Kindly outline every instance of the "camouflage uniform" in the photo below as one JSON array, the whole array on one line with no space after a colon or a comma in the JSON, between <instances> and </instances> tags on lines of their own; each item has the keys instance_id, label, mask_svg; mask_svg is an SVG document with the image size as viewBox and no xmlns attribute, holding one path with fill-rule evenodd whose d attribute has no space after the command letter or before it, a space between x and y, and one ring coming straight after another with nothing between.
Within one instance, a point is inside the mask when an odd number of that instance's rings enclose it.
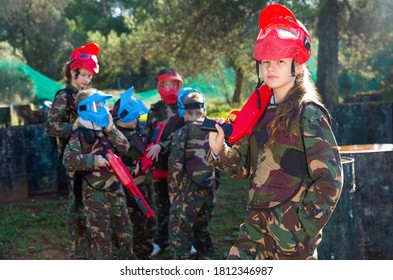
<instances>
[{"instance_id":1,"label":"camouflage uniform","mask_svg":"<svg viewBox=\"0 0 393 280\"><path fill-rule=\"evenodd\" d=\"M157 220L157 231L154 237L154 242L159 245L162 249L167 247L169 243L168 228L170 205L168 194L168 189L167 178L158 178L155 175L157 171L161 172L165 174L168 170L168 159L171 146L171 141L173 134L176 130L184 125L184 120L178 116L177 104L166 104L161 100L151 106L148 116L145 128L147 140L147 144L151 140L156 126L158 122L165 122L166 124L162 134L160 142L161 149L158 160L154 163L153 170L154 199L155 203Z\"/></svg>"},{"instance_id":2,"label":"camouflage uniform","mask_svg":"<svg viewBox=\"0 0 393 280\"><path fill-rule=\"evenodd\" d=\"M73 123L78 118L75 101L78 90L70 85L57 93L50 110L45 125L45 131L47 135L57 137L57 144L59 160L58 168L59 180L60 182L64 179L63 174L67 173L66 177L69 193L67 215L67 227L70 243L70 253L72 258L84 258L90 256L90 246L86 234L86 229L83 214L83 206L81 198L81 187L79 178L75 178L74 174L69 174L64 169L62 162L63 151L71 135ZM76 184L74 184L74 180L76 180ZM74 190L74 185L76 186Z\"/></svg>"},{"instance_id":3,"label":"camouflage uniform","mask_svg":"<svg viewBox=\"0 0 393 280\"><path fill-rule=\"evenodd\" d=\"M214 249L211 237L209 231L209 224L215 204L216 189L217 185L215 169L206 160L206 154L209 149L208 132L200 130L202 121L198 120L193 122L187 122L185 126L176 131L175 135L172 140L172 149L169 158L169 168L168 187L170 195L175 198L171 207L171 211L169 225L169 233L172 251L175 259L189 259L191 246L194 245L200 259L213 259L214 255Z\"/></svg>"},{"instance_id":4,"label":"camouflage uniform","mask_svg":"<svg viewBox=\"0 0 393 280\"><path fill-rule=\"evenodd\" d=\"M126 188L125 192L127 201L127 206L131 221L133 225L133 243L134 252L138 259L149 259L150 252L153 250L152 241L155 231L156 226L154 218L147 219L142 212L129 191ZM137 163L138 164L138 159L143 155L145 146L144 137L139 131L139 129L131 129L118 126L117 127L127 139L130 145L130 147L126 155L121 158L130 171ZM151 173L145 174L140 172L138 176L134 177L134 181L149 205L153 205L153 199L151 182L152 178Z\"/></svg>"},{"instance_id":5,"label":"camouflage uniform","mask_svg":"<svg viewBox=\"0 0 393 280\"><path fill-rule=\"evenodd\" d=\"M218 160L214 161L210 152L209 160L213 165L224 170L231 169L231 176L235 178L249 178L250 185L249 192L249 201L246 221L240 227L240 233L238 239L229 252L228 259L317 259L317 246L321 241L323 229L334 209L339 199L342 187L342 165L336 141L323 110L313 103L303 106L304 112L299 120L303 126L293 125L288 134L279 134L271 147L265 145L268 140L268 130L265 126L274 118L276 111L276 105L270 105L263 116L255 126L250 136L241 143L236 143L231 149L225 144L218 156Z\"/></svg>"},{"instance_id":6,"label":"camouflage uniform","mask_svg":"<svg viewBox=\"0 0 393 280\"><path fill-rule=\"evenodd\" d=\"M103 130L95 130L84 127L79 127L79 129L72 134L71 138L64 151L63 163L69 172L77 172L81 174L83 179L82 186L82 198L86 220L86 224L87 232L91 242L92 257L95 259L112 259L112 235L119 244L119 254L121 258L130 259L134 259L132 244L132 225L129 218L126 203L125 193L117 177L106 168L95 169L94 160L95 155L104 155L109 151L116 150L119 155L124 155L127 151L129 147L128 141L121 132L114 127L111 132L104 134Z\"/></svg>"}]
</instances>

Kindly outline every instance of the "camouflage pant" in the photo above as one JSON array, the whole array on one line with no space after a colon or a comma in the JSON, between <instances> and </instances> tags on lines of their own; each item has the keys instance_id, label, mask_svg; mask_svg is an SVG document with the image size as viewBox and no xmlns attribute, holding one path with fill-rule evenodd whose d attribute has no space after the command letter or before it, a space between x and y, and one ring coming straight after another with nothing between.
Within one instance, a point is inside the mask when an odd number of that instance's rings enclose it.
<instances>
[{"instance_id":1,"label":"camouflage pant","mask_svg":"<svg viewBox=\"0 0 393 280\"><path fill-rule=\"evenodd\" d=\"M213 244L209 230L209 223L211 219L215 203L215 196L216 192L215 188L205 188L199 187L195 184L191 183L183 190L178 193L177 194L171 207L171 212L169 226L170 245L175 259L188 259L190 256L190 250L193 245L197 251L198 257L202 259L214 259L214 249Z\"/></svg>"},{"instance_id":2,"label":"camouflage pant","mask_svg":"<svg viewBox=\"0 0 393 280\"><path fill-rule=\"evenodd\" d=\"M150 259L150 254L153 250L152 241L154 235L156 231L156 221L154 217L147 219L139 208L135 200L131 195L128 190L125 190L127 201L127 206L129 213L130 218L133 225L133 247L135 255L139 259ZM152 191L150 185L146 186L142 186L138 185L138 187L148 204L152 207L153 205Z\"/></svg>"},{"instance_id":3,"label":"camouflage pant","mask_svg":"<svg viewBox=\"0 0 393 280\"><path fill-rule=\"evenodd\" d=\"M112 246L112 238L114 238L117 242L119 250L119 258L126 259L136 259L133 253L132 230L132 225L127 211L125 194L122 188L114 192L103 192L84 185L83 190L83 194L84 212L86 216L86 225L87 231L91 240L91 245L92 257L95 259L113 259Z\"/></svg>"},{"instance_id":4,"label":"camouflage pant","mask_svg":"<svg viewBox=\"0 0 393 280\"><path fill-rule=\"evenodd\" d=\"M91 257L90 248L90 242L86 230L86 226L85 219L83 211L83 204L81 200L75 197L72 190L69 195L68 202L67 214L66 218L67 222L67 230L70 242L70 258L77 259L85 259Z\"/></svg>"},{"instance_id":5,"label":"camouflage pant","mask_svg":"<svg viewBox=\"0 0 393 280\"><path fill-rule=\"evenodd\" d=\"M156 209L157 229L156 233L154 237L154 242L159 245L162 249L167 247L169 243L168 225L169 221L170 205L168 191L168 187L167 180L161 180L153 179L154 193L154 200Z\"/></svg>"},{"instance_id":6,"label":"camouflage pant","mask_svg":"<svg viewBox=\"0 0 393 280\"><path fill-rule=\"evenodd\" d=\"M296 202L291 201L280 207L265 211L258 211L250 210L246 220L240 227L239 237L230 250L228 259L256 260L275 259L273 260L285 259L283 260L297 259L301 260L308 259L317 259L316 245L320 242L320 235L313 239L307 236L298 218Z\"/></svg>"}]
</instances>

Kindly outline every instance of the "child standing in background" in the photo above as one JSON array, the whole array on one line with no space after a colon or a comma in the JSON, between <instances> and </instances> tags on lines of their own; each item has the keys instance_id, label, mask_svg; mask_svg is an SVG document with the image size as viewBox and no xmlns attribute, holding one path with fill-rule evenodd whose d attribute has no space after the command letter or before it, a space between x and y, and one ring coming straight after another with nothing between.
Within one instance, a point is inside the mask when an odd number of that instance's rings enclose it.
<instances>
[{"instance_id":1,"label":"child standing in background","mask_svg":"<svg viewBox=\"0 0 393 280\"><path fill-rule=\"evenodd\" d=\"M197 252L197 258L204 259L214 259L214 248L209 229L209 224L215 204L217 183L216 170L206 160L206 154L209 149L208 132L200 130L202 123L206 115L205 102L204 96L198 90L191 88L184 88L180 90L178 97L178 106L179 116L183 117L185 125L176 131L172 140L172 145L171 152L169 156L169 170L168 183L169 197L171 204L169 227L170 245L175 259L190 259L190 251L193 245Z\"/></svg>"},{"instance_id":2,"label":"child standing in background","mask_svg":"<svg viewBox=\"0 0 393 280\"><path fill-rule=\"evenodd\" d=\"M177 108L178 92L182 86L182 78L176 71L170 68L164 68L158 72L156 79L157 87L159 93L162 99L151 106L147 119L145 128L147 141L148 145L152 140L156 127L159 122L164 122L165 126L159 143L147 148L147 157L154 160L153 173L154 198L157 218L157 230L153 240L154 249L151 255L155 256L164 249L167 248L169 243L168 228L170 205L168 194L168 185L167 181L168 173L168 159L170 152L173 134L176 130L184 125L183 119L179 116Z\"/></svg>"},{"instance_id":3,"label":"child standing in background","mask_svg":"<svg viewBox=\"0 0 393 280\"><path fill-rule=\"evenodd\" d=\"M142 173L140 159L144 152L145 146L145 138L143 132L139 127L139 117L144 114L148 114L148 110L143 101L132 96L134 88L132 87L121 94L119 99L114 105L112 113L117 128L128 140L130 147L127 153L122 158L122 160L129 170L136 185L139 189L149 205L153 205L153 197L151 184L152 180L151 173ZM151 218L147 219L139 208L129 191L125 189L128 210L133 227L133 245L135 255L139 259L150 259L150 254L153 249L152 242L155 226L155 219Z\"/></svg>"},{"instance_id":4,"label":"child standing in background","mask_svg":"<svg viewBox=\"0 0 393 280\"><path fill-rule=\"evenodd\" d=\"M91 83L94 75L98 74L99 70L98 59L97 59L100 49L98 45L94 43L89 43L74 50L64 68L63 73L65 80L66 88L57 92L48 115L45 125L45 131L47 135L59 138L57 144L59 161L58 166L59 181L61 182L63 178L63 173L66 173L66 180L69 191L67 214L67 227L70 243L70 258L75 259L81 259L90 258L90 246L89 241L85 233L86 229L83 213L83 207L81 195L81 177L73 172L69 173L65 171L62 162L64 149L73 131L77 130L79 124L77 118L76 97L79 91L87 88Z\"/></svg>"}]
</instances>

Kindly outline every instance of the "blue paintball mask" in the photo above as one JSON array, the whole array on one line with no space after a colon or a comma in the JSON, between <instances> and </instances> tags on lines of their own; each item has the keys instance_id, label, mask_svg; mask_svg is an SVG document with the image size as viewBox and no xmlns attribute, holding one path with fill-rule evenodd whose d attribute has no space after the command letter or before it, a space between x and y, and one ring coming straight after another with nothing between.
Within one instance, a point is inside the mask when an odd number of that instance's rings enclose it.
<instances>
[{"instance_id":1,"label":"blue paintball mask","mask_svg":"<svg viewBox=\"0 0 393 280\"><path fill-rule=\"evenodd\" d=\"M130 87L128 90L120 94L120 103L118 113L117 115L122 122L131 122L138 118L142 115L148 113L148 109L145 105L141 99L136 98L132 96L133 90L134 92L134 87Z\"/></svg>"},{"instance_id":2,"label":"blue paintball mask","mask_svg":"<svg viewBox=\"0 0 393 280\"><path fill-rule=\"evenodd\" d=\"M178 96L178 104L177 102L178 108L178 112L180 117L183 117L187 110L198 109L203 109L206 113L205 103L205 99L204 95L197 90L193 88L188 87L184 87L179 91ZM203 102L197 102L185 104L183 102L184 98L189 94L195 92L196 92L203 97Z\"/></svg>"},{"instance_id":3,"label":"blue paintball mask","mask_svg":"<svg viewBox=\"0 0 393 280\"><path fill-rule=\"evenodd\" d=\"M99 91L89 96L79 103L77 110L80 117L84 120L90 121L96 124L101 127L106 127L109 123L108 116L110 115L107 101L109 99L113 96Z\"/></svg>"}]
</instances>

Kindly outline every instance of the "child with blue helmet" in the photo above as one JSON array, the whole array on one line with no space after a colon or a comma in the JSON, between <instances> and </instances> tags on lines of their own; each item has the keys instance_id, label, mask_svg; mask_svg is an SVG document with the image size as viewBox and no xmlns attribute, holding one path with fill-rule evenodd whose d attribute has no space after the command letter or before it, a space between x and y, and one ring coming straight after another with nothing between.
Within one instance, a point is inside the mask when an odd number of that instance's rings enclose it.
<instances>
[{"instance_id":1,"label":"child with blue helmet","mask_svg":"<svg viewBox=\"0 0 393 280\"><path fill-rule=\"evenodd\" d=\"M145 147L145 135L139 125L139 117L149 112L142 100L134 97L133 94L134 88L132 87L120 94L120 98L115 102L112 112L113 117L115 121L115 125L123 134L128 140L130 147L128 151L122 158L122 160L129 170L133 178L135 183L150 206L153 204L151 182L152 184L152 175L141 173L141 168L140 157L143 155ZM127 202L127 206L130 218L133 225L133 247L135 255L139 259L150 259L150 253L153 249L152 240L154 232L152 230L155 226L155 218L147 219L142 212L128 190L125 190Z\"/></svg>"},{"instance_id":2,"label":"child with blue helmet","mask_svg":"<svg viewBox=\"0 0 393 280\"><path fill-rule=\"evenodd\" d=\"M215 204L216 191L218 184L215 168L209 165L205 158L209 149L208 132L201 130L201 126L206 115L205 98L203 94L197 90L192 88L184 88L179 91L178 98L178 109L179 115L185 120L185 125L176 131L172 140L171 151L168 162L169 169L168 180L168 188L171 205L169 225L169 230L170 244L174 259L188 259L192 258L205 259L213 259L214 255L214 248L211 236L209 230L209 225ZM196 255L192 256L191 253L192 245L196 250Z\"/></svg>"},{"instance_id":3,"label":"child with blue helmet","mask_svg":"<svg viewBox=\"0 0 393 280\"><path fill-rule=\"evenodd\" d=\"M118 178L109 170L110 166L106 156L107 152L113 152L121 156L127 153L130 145L125 137L113 124L113 120L108 107L107 102L112 96L93 89L79 91L76 99L77 111L79 115L78 124L78 129L72 133L71 137L64 151L63 163L69 173L78 173L82 175L82 191L83 213L86 220L86 230L91 243L91 258L96 259L113 259L112 244L113 236L118 244L120 259L134 259L132 236L132 225L129 218L124 190Z\"/></svg>"}]
</instances>

